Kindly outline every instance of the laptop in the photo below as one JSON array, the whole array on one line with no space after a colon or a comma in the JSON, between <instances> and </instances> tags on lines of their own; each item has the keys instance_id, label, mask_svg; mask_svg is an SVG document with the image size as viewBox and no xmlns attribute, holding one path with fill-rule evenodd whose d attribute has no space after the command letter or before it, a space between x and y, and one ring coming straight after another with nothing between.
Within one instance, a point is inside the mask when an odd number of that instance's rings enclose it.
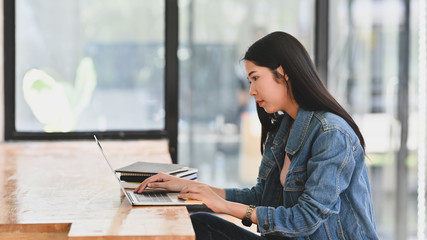
<instances>
[{"instance_id":1,"label":"laptop","mask_svg":"<svg viewBox=\"0 0 427 240\"><path fill-rule=\"evenodd\" d=\"M183 205L188 206L197 205L201 205L205 204L201 201L180 199L177 197L179 193L159 190L145 190L142 194L135 193L131 190L127 190L123 187L119 178L116 174L111 164L106 156L102 147L96 136L94 135L95 140L104 158L112 172L114 176L117 180L120 186L121 190L124 194L130 203L135 206L166 206Z\"/></svg>"}]
</instances>

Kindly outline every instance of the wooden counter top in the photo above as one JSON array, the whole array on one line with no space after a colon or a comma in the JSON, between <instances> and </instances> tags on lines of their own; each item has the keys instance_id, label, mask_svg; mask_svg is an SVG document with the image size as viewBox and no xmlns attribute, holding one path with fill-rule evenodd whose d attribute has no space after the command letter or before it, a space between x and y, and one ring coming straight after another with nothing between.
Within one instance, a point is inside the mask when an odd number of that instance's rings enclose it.
<instances>
[{"instance_id":1,"label":"wooden counter top","mask_svg":"<svg viewBox=\"0 0 427 240\"><path fill-rule=\"evenodd\" d=\"M0 193L0 239L23 239L31 235L31 239L79 239L194 239L194 234L188 212L185 207L132 207L121 192L117 181L113 176L97 147L94 141L53 141L51 142L17 142L0 144ZM167 163L171 162L168 152L168 146L167 141L101 141L104 150L115 169L137 161L162 162Z\"/></svg>"}]
</instances>

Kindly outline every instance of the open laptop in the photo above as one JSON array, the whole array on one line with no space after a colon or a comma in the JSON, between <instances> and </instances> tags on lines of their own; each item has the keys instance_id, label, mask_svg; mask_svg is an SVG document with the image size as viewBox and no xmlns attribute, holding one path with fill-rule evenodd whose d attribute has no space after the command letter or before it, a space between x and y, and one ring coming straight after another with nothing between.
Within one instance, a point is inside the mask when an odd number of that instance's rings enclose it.
<instances>
[{"instance_id":1,"label":"open laptop","mask_svg":"<svg viewBox=\"0 0 427 240\"><path fill-rule=\"evenodd\" d=\"M122 186L119 178L116 174L111 164L107 158L101 145L95 135L94 136L95 140L104 158L112 172L114 176L117 180L120 186L121 190L132 205L143 206L158 206L165 205L163 206L171 205L169 206L176 205L203 205L203 201L188 200L178 199L178 192L173 192L154 190L148 190L140 194L135 193L131 190L127 190Z\"/></svg>"}]
</instances>

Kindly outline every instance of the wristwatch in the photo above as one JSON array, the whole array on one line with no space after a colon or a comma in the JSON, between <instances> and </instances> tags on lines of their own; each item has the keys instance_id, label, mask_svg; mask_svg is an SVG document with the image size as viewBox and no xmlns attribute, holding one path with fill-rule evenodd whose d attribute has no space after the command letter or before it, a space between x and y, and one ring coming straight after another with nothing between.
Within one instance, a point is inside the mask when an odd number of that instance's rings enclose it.
<instances>
[{"instance_id":1,"label":"wristwatch","mask_svg":"<svg viewBox=\"0 0 427 240\"><path fill-rule=\"evenodd\" d=\"M242 224L245 226L250 227L252 224L251 217L253 210L257 207L254 205L250 205L247 209L245 217L242 220Z\"/></svg>"}]
</instances>

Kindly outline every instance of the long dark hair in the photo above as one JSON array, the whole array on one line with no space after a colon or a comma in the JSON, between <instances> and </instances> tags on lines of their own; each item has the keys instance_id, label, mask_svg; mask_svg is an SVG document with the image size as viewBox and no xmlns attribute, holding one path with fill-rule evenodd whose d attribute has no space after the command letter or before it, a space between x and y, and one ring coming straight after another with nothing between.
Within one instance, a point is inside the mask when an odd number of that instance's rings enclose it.
<instances>
[{"instance_id":1,"label":"long dark hair","mask_svg":"<svg viewBox=\"0 0 427 240\"><path fill-rule=\"evenodd\" d=\"M298 40L289 34L284 32L273 32L258 40L248 48L243 60L253 61L256 65L269 68L277 79L279 74L276 70L280 65L291 82L291 90L294 97L299 106L304 109L310 111L325 111L333 113L341 117L350 125L357 135L362 146L365 150L365 141L356 123L348 113L334 98L329 92L321 80L315 66L306 50ZM261 153L263 153L266 139L270 131L276 128L280 119L280 115L276 114L269 114L257 104L257 108L258 116L262 126L261 139Z\"/></svg>"}]
</instances>

